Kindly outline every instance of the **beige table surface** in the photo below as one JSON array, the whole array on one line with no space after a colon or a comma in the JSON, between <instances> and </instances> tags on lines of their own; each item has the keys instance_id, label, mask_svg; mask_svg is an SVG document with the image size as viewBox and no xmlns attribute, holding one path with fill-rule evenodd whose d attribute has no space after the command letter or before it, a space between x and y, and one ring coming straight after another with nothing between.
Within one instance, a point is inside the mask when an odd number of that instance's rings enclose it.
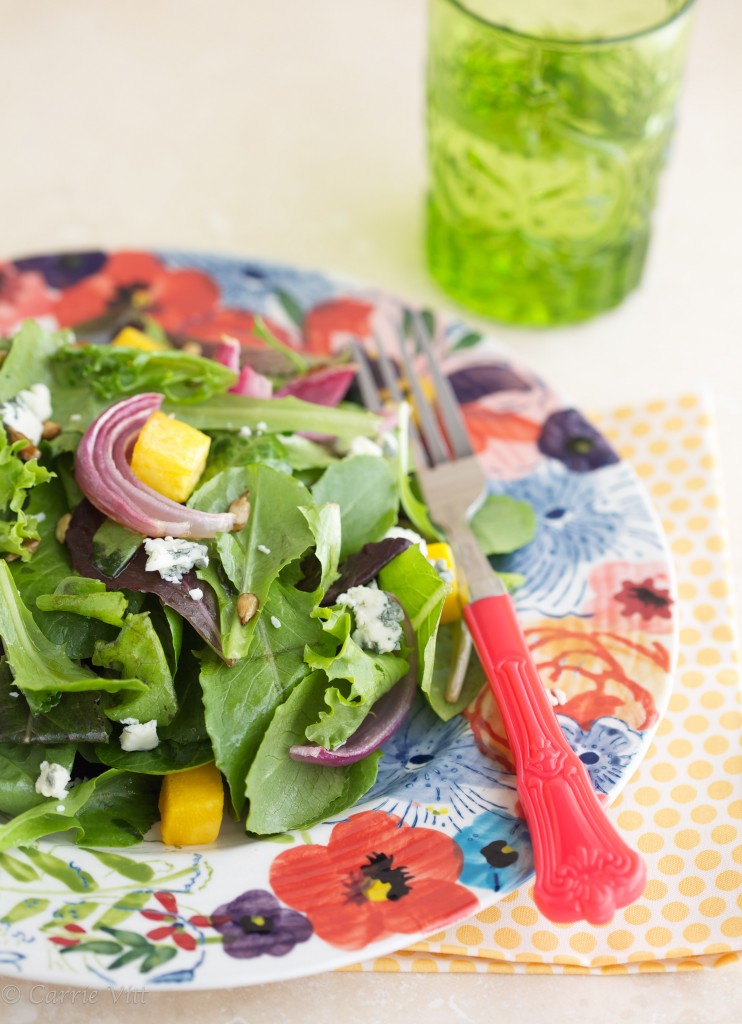
<instances>
[{"instance_id":1,"label":"beige table surface","mask_svg":"<svg viewBox=\"0 0 742 1024\"><path fill-rule=\"evenodd\" d=\"M339 270L430 304L447 305L427 278L421 255L421 204L424 176L422 67L425 35L425 0L19 0L0 0L0 257L87 246L181 246L267 257ZM582 327L544 333L493 328L493 333L586 410L708 386L716 398L738 594L742 593L742 295L742 207L739 185L742 162L742 4L737 0L700 0L680 123L655 222L655 238L643 286L619 310ZM208 993L153 993L128 1006L101 992L94 1004L45 1004L48 994L21 982L18 1002L0 1003L2 1023L160 1021L164 1015L181 1023L343 1020L345 1024L397 1020L436 1022L566 1020L690 1024L740 1021L742 964L719 971L664 976L584 977L334 974L258 988Z\"/></svg>"}]
</instances>

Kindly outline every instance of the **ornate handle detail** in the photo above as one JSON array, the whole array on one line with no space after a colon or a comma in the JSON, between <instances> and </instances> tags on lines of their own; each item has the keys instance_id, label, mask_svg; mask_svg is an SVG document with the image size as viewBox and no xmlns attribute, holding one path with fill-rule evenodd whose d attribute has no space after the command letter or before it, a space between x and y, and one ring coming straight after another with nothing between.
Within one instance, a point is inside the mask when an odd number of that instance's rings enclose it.
<instances>
[{"instance_id":1,"label":"ornate handle detail","mask_svg":"<svg viewBox=\"0 0 742 1024\"><path fill-rule=\"evenodd\" d=\"M534 898L541 911L554 922L572 922L584 919L594 924L607 923L617 910L639 898L646 881L645 865L637 853L628 847L607 817L594 790L587 770L564 738L534 664L508 594L477 600L464 608L465 618L499 707L516 764L518 793L533 841L536 876Z\"/></svg>"}]
</instances>

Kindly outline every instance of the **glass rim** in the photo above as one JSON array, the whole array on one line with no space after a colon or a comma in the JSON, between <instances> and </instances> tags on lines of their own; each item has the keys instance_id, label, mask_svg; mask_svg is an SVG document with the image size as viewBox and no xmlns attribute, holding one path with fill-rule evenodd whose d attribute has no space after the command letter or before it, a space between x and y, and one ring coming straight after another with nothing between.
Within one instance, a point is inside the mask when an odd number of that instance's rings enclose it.
<instances>
[{"instance_id":1,"label":"glass rim","mask_svg":"<svg viewBox=\"0 0 742 1024\"><path fill-rule=\"evenodd\" d=\"M442 0L451 6L457 8L465 15L489 29L515 39L530 43L541 44L555 48L575 49L605 47L641 39L650 36L668 26L680 18L695 4L696 0L686 0L679 9L661 21L642 29L606 37L594 37L573 40L534 34L517 30L491 20L471 9L468 0Z\"/></svg>"}]
</instances>

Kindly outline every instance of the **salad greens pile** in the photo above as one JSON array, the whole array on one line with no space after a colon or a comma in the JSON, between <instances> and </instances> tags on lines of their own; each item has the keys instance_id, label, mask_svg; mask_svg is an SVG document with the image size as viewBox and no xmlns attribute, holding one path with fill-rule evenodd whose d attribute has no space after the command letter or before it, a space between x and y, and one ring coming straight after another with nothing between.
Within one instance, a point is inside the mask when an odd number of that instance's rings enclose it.
<instances>
[{"instance_id":1,"label":"salad greens pile","mask_svg":"<svg viewBox=\"0 0 742 1024\"><path fill-rule=\"evenodd\" d=\"M380 441L381 420L350 401L333 408L291 398L254 399L230 391L236 375L220 363L175 349L151 351L78 344L70 332L49 332L29 321L13 339L0 343L0 420L22 391L40 383L50 388L53 426L30 452L27 439L0 427L0 821L0 850L69 828L86 847L136 844L158 818L160 777L215 761L228 786L232 807L251 834L270 834L310 825L347 809L374 785L380 749L343 768L292 759L291 746L311 743L334 751L351 739L379 700L412 672L432 709L445 720L470 703L485 679L474 657L455 703L444 696L460 650L461 623L439 623L450 585L414 538L381 544L395 526L418 533L425 542L439 539L410 472L405 424ZM143 536L101 514L81 493L74 476L75 451L94 419L116 402L147 391L164 395L163 411L211 436L209 459L188 507L223 514L241 495L249 495L249 515L243 527L205 541L209 561L173 581L148 568ZM480 513L474 525L485 550L503 552L528 542L534 529L530 508L498 497ZM344 588L377 587L392 596L406 627L390 650L365 637ZM43 796L37 785L43 762L62 766L73 778L63 798ZM157 746L127 750L121 741L125 721L156 722ZM353 452L358 437L380 442L373 454ZM255 596L253 614L246 617L240 598Z\"/></svg>"}]
</instances>

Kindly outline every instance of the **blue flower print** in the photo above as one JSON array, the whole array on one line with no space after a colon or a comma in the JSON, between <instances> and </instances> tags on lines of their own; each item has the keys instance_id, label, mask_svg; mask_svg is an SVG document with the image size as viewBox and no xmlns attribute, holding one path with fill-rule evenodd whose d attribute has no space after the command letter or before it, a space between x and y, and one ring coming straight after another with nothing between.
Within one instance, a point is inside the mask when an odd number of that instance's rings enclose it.
<instances>
[{"instance_id":1,"label":"blue flower print","mask_svg":"<svg viewBox=\"0 0 742 1024\"><path fill-rule=\"evenodd\" d=\"M620 780L626 778L628 766L638 754L643 745L642 735L634 731L622 720L611 717L602 717L595 720L585 733L573 719L563 715L556 715L568 742L587 769L594 787L598 792L608 794Z\"/></svg>"},{"instance_id":2,"label":"blue flower print","mask_svg":"<svg viewBox=\"0 0 742 1024\"><path fill-rule=\"evenodd\" d=\"M608 560L613 557L628 561L652 560L661 552L661 538L655 524L654 513L638 488L631 468L621 462L590 473L572 473L557 461L545 462L532 476L518 480L489 483L493 493L506 493L533 506L537 522L535 538L524 547L510 555L493 558L493 564L498 571L518 573L525 577L525 584L515 593L518 611L554 617L577 614L588 594L588 575L598 560Z\"/></svg>"},{"instance_id":3,"label":"blue flower print","mask_svg":"<svg viewBox=\"0 0 742 1024\"><path fill-rule=\"evenodd\" d=\"M453 838L463 851L464 865L460 879L464 885L475 886L497 892L504 892L513 890L531 875L533 870L533 853L529 834L525 822L518 818L500 811L493 811L479 815Z\"/></svg>"},{"instance_id":4,"label":"blue flower print","mask_svg":"<svg viewBox=\"0 0 742 1024\"><path fill-rule=\"evenodd\" d=\"M422 697L418 697L417 702L405 723L384 746L376 783L366 798L374 808L398 815L405 823L412 825L433 825L450 834L456 832L475 815L484 810L511 810L516 803L515 776L479 751L469 724L459 716L447 723L441 722Z\"/></svg>"}]
</instances>

